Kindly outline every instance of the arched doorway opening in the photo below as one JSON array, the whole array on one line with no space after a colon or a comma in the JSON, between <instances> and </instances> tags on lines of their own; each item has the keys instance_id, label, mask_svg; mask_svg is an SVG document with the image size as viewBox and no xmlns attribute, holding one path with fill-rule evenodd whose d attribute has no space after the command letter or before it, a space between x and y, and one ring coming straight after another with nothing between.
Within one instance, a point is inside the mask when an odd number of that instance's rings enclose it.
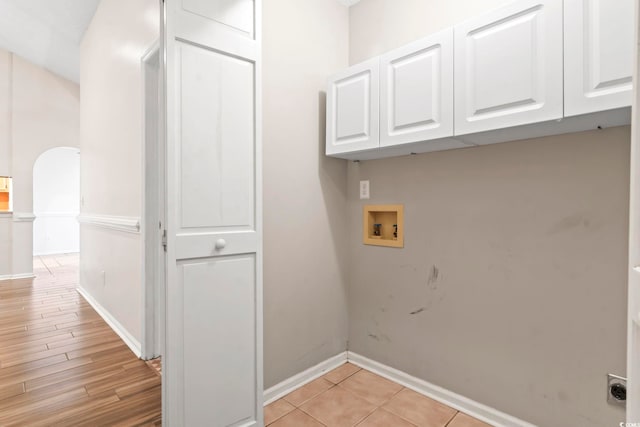
<instances>
[{"instance_id":1,"label":"arched doorway opening","mask_svg":"<svg viewBox=\"0 0 640 427\"><path fill-rule=\"evenodd\" d=\"M80 206L80 152L77 148L63 147L58 147L46 151L37 158L33 170L33 206L35 217L33 232L33 254L37 256L79 252L79 225L77 220Z\"/></svg>"}]
</instances>

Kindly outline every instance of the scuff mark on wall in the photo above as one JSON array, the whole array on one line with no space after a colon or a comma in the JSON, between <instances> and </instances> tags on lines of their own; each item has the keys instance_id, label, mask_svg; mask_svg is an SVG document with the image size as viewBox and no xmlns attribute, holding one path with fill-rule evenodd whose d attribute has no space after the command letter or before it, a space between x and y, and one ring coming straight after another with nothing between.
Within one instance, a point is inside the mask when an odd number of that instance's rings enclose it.
<instances>
[{"instance_id":1,"label":"scuff mark on wall","mask_svg":"<svg viewBox=\"0 0 640 427\"><path fill-rule=\"evenodd\" d=\"M548 229L547 234L551 235L571 230L579 229L590 230L594 231L600 229L603 225L602 221L594 221L588 218L587 215L581 213L577 213L563 218L554 224Z\"/></svg>"},{"instance_id":2,"label":"scuff mark on wall","mask_svg":"<svg viewBox=\"0 0 640 427\"><path fill-rule=\"evenodd\" d=\"M379 331L375 333L368 333L368 337L376 341L381 342L391 343L391 340L388 335L381 333Z\"/></svg>"},{"instance_id":3,"label":"scuff mark on wall","mask_svg":"<svg viewBox=\"0 0 640 427\"><path fill-rule=\"evenodd\" d=\"M436 282L438 279L440 273L439 270L436 265L433 265L430 271L430 272L429 276L427 280L427 284L430 285Z\"/></svg>"},{"instance_id":4,"label":"scuff mark on wall","mask_svg":"<svg viewBox=\"0 0 640 427\"><path fill-rule=\"evenodd\" d=\"M426 308L424 307L422 307L418 309L409 313L411 315L419 314L420 313L424 311L425 311Z\"/></svg>"}]
</instances>

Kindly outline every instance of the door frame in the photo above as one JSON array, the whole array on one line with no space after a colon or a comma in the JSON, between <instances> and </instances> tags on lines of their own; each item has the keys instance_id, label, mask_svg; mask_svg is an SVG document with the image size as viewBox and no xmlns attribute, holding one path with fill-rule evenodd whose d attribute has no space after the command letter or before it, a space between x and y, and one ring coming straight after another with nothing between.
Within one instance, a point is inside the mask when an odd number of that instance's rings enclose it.
<instances>
[{"instance_id":1,"label":"door frame","mask_svg":"<svg viewBox=\"0 0 640 427\"><path fill-rule=\"evenodd\" d=\"M627 327L627 382L626 421L630 424L640 423L640 217L640 153L640 89L638 82L640 75L640 0L636 0L634 16L634 56L632 114L630 154L629 227L628 290Z\"/></svg>"},{"instance_id":2,"label":"door frame","mask_svg":"<svg viewBox=\"0 0 640 427\"><path fill-rule=\"evenodd\" d=\"M141 58L143 131L142 138L142 187L143 195L141 209L142 263L142 325L141 358L147 360L161 356L164 339L163 321L164 317L165 261L162 238L165 227L165 154L164 135L161 124L162 94L160 43L157 39L143 54Z\"/></svg>"}]
</instances>

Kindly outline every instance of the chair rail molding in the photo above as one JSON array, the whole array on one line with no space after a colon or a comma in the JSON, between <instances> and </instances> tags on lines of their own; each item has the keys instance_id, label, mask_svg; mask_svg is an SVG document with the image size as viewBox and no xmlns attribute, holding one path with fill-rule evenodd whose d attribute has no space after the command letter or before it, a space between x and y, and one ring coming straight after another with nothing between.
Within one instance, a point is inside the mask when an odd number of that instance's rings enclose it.
<instances>
[{"instance_id":1,"label":"chair rail molding","mask_svg":"<svg viewBox=\"0 0 640 427\"><path fill-rule=\"evenodd\" d=\"M138 217L110 216L104 215L81 214L77 217L80 224L93 226L101 228L115 230L123 232L138 234L140 233L140 218Z\"/></svg>"},{"instance_id":2,"label":"chair rail molding","mask_svg":"<svg viewBox=\"0 0 640 427\"><path fill-rule=\"evenodd\" d=\"M34 213L30 212L13 212L13 222L32 222L36 219L36 215Z\"/></svg>"},{"instance_id":3,"label":"chair rail molding","mask_svg":"<svg viewBox=\"0 0 640 427\"><path fill-rule=\"evenodd\" d=\"M58 211L54 212L36 212L35 214L36 218L77 218L79 214L79 212L71 212Z\"/></svg>"}]
</instances>

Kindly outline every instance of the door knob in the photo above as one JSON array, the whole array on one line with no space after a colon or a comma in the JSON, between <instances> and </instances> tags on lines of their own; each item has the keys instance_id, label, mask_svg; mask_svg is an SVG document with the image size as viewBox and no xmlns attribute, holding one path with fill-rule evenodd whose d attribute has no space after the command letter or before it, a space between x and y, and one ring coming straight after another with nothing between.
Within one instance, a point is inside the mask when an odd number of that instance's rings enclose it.
<instances>
[{"instance_id":1,"label":"door knob","mask_svg":"<svg viewBox=\"0 0 640 427\"><path fill-rule=\"evenodd\" d=\"M226 241L223 239L217 239L215 243L215 248L216 250L220 250L226 247Z\"/></svg>"}]
</instances>

